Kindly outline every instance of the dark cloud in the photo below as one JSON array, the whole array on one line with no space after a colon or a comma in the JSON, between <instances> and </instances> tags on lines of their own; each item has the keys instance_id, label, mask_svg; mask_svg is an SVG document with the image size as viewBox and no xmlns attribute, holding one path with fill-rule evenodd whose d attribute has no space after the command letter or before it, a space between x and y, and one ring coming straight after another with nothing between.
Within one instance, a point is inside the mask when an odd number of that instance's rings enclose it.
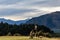
<instances>
[{"instance_id":1,"label":"dark cloud","mask_svg":"<svg viewBox=\"0 0 60 40\"><path fill-rule=\"evenodd\" d=\"M47 7L55 7L60 6L60 0L45 0L43 1L39 1L31 3L30 5L38 6L42 7L40 6Z\"/></svg>"},{"instance_id":2,"label":"dark cloud","mask_svg":"<svg viewBox=\"0 0 60 40\"><path fill-rule=\"evenodd\" d=\"M31 3L33 5L45 4L47 1L39 1Z\"/></svg>"},{"instance_id":3,"label":"dark cloud","mask_svg":"<svg viewBox=\"0 0 60 40\"><path fill-rule=\"evenodd\" d=\"M23 1L24 0L0 0L0 4L7 4L5 5L10 4L15 4L15 3Z\"/></svg>"},{"instance_id":4,"label":"dark cloud","mask_svg":"<svg viewBox=\"0 0 60 40\"><path fill-rule=\"evenodd\" d=\"M6 5L19 3L25 3L22 5L28 6L32 6L30 5L37 6L42 6L47 7L47 6L51 7L60 6L60 0L0 0L0 4L2 5Z\"/></svg>"},{"instance_id":5,"label":"dark cloud","mask_svg":"<svg viewBox=\"0 0 60 40\"><path fill-rule=\"evenodd\" d=\"M34 12L36 10L34 9L4 9L0 10L0 16L11 16L14 15L12 16L17 15L24 15L24 13Z\"/></svg>"},{"instance_id":6,"label":"dark cloud","mask_svg":"<svg viewBox=\"0 0 60 40\"><path fill-rule=\"evenodd\" d=\"M60 9L60 0L0 0L0 17L6 16L9 17L9 16L13 16L14 17L16 16L17 17L16 15L18 15L19 17L25 17L26 18L35 16L34 17L38 15L45 14L46 11L46 13L49 12L49 11L51 12L51 11L55 11ZM39 12L42 12L42 13ZM43 10L41 11L41 10ZM50 10L52 10L50 11ZM43 11L43 12L42 11ZM30 12L31 12L31 13ZM44 13L43 13L44 12ZM14 18L13 18L14 19ZM18 19L19 19L19 18Z\"/></svg>"}]
</instances>

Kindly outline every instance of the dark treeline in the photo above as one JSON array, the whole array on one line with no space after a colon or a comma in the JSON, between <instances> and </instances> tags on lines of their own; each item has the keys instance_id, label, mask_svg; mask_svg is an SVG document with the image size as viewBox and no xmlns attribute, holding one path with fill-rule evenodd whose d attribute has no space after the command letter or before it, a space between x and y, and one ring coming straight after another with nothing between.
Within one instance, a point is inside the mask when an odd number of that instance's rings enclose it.
<instances>
[{"instance_id":1,"label":"dark treeline","mask_svg":"<svg viewBox=\"0 0 60 40\"><path fill-rule=\"evenodd\" d=\"M18 36L16 35L20 36L19 35L29 36L31 31L34 30L35 26L34 24L23 24L17 25L15 24L13 25L6 23L1 22L0 25L0 36L7 36L5 35L9 36L13 36L15 35ZM36 24L37 26L37 32L42 31L43 33L47 33L52 34L55 32L52 31L47 27L43 25L40 26Z\"/></svg>"}]
</instances>

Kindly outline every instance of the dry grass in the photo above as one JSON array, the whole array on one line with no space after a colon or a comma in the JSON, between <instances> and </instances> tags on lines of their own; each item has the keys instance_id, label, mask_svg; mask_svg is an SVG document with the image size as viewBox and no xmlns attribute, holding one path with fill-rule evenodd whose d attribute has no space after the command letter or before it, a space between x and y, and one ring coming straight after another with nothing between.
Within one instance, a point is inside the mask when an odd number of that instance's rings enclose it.
<instances>
[{"instance_id":1,"label":"dry grass","mask_svg":"<svg viewBox=\"0 0 60 40\"><path fill-rule=\"evenodd\" d=\"M2 36L1 35L0 40L60 40L60 38L48 38L42 37L44 38L38 38L34 37L33 39L29 39L29 37L27 36Z\"/></svg>"}]
</instances>

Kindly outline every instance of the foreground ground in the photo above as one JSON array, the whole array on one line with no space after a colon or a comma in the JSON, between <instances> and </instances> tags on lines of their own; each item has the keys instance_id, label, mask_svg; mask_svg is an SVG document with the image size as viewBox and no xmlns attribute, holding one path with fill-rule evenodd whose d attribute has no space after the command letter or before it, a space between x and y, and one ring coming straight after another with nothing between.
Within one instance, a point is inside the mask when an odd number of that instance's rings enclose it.
<instances>
[{"instance_id":1,"label":"foreground ground","mask_svg":"<svg viewBox=\"0 0 60 40\"><path fill-rule=\"evenodd\" d=\"M29 37L25 36L0 36L0 40L60 40L60 38L48 38L44 37L42 38L38 38L34 37L33 39L29 39Z\"/></svg>"}]
</instances>

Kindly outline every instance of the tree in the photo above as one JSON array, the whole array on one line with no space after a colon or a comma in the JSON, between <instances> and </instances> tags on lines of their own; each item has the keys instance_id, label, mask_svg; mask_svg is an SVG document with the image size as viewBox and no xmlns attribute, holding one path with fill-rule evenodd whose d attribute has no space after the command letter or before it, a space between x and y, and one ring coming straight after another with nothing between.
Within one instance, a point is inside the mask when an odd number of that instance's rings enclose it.
<instances>
[{"instance_id":1,"label":"tree","mask_svg":"<svg viewBox=\"0 0 60 40\"><path fill-rule=\"evenodd\" d=\"M6 35L8 36L12 36L11 32L10 32Z\"/></svg>"},{"instance_id":2,"label":"tree","mask_svg":"<svg viewBox=\"0 0 60 40\"><path fill-rule=\"evenodd\" d=\"M30 38L32 39L34 35L34 31L32 30L30 33Z\"/></svg>"}]
</instances>

